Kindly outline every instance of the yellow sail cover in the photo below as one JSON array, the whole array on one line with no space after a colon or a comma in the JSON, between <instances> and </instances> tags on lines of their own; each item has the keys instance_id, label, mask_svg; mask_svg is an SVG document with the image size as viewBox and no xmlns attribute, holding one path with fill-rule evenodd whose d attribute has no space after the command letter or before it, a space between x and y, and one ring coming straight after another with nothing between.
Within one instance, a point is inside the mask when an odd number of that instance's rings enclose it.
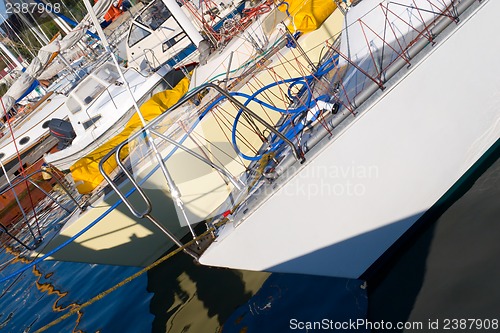
<instances>
[{"instance_id":1,"label":"yellow sail cover","mask_svg":"<svg viewBox=\"0 0 500 333\"><path fill-rule=\"evenodd\" d=\"M287 28L293 33L299 31L306 33L316 30L333 12L337 7L333 0L288 0L278 7L281 11L286 12L290 15L291 22Z\"/></svg>"},{"instance_id":2,"label":"yellow sail cover","mask_svg":"<svg viewBox=\"0 0 500 333\"><path fill-rule=\"evenodd\" d=\"M99 170L99 162L107 153L122 142L126 140L137 130L142 128L142 123L138 115L134 114L127 124L124 130L88 155L82 158L70 167L70 170L78 190L81 194L85 194L89 193L97 187L104 179ZM172 89L160 92L154 95L139 108L146 121L151 121L176 103L188 91L189 83L188 79L184 78ZM109 158L104 165L104 169L108 174L117 167L116 158ZM121 152L121 157L125 158L129 152L127 145Z\"/></svg>"}]
</instances>

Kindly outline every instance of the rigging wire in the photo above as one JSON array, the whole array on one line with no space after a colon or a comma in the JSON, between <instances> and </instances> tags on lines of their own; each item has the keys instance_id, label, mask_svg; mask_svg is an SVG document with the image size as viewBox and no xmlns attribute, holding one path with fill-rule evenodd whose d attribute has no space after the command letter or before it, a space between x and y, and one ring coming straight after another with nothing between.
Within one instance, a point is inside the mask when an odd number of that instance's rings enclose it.
<instances>
[{"instance_id":1,"label":"rigging wire","mask_svg":"<svg viewBox=\"0 0 500 333\"><path fill-rule=\"evenodd\" d=\"M15 136L13 130L9 121L9 116L7 111L4 106L3 99L0 98L0 101L2 105L3 110L5 114L12 139L12 141L16 150L18 160L20 165L21 175L24 176L26 175L24 167L22 162L21 155L18 149ZM33 212L38 233L40 238L42 237L38 219L37 215L31 194L30 186L29 185L27 180L25 180L25 183L28 194ZM29 225L28 221L25 222Z\"/></svg>"},{"instance_id":2,"label":"rigging wire","mask_svg":"<svg viewBox=\"0 0 500 333\"><path fill-rule=\"evenodd\" d=\"M0 14L0 18L2 18L7 27L11 30L18 40L22 41L21 42L31 55L34 59L35 55L31 50L32 49L28 47L24 41L19 35L16 30L10 24L8 18L7 20L1 12ZM10 43L14 41L10 38L8 38ZM9 34L6 32L8 37Z\"/></svg>"}]
</instances>

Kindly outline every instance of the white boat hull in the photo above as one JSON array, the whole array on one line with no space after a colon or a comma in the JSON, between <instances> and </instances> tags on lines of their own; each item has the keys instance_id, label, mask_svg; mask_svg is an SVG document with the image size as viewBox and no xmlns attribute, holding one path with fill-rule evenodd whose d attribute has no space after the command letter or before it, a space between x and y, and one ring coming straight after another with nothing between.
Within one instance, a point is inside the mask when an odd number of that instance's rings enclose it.
<instances>
[{"instance_id":1,"label":"white boat hull","mask_svg":"<svg viewBox=\"0 0 500 333\"><path fill-rule=\"evenodd\" d=\"M57 152L45 155L45 161L55 167L61 170L67 170L81 158L85 156L101 146L114 136L118 134L123 130L130 119L135 113L134 102L127 92L125 86L115 86L110 88L98 98L97 102L86 110L86 114L79 115L83 119L72 119L73 126L77 132L77 136L73 141L71 145ZM129 85L136 101L140 104L151 97L154 89L163 90L163 86L158 88L156 87L163 83L162 79L168 72L169 68L161 68L157 72L153 73L149 76L144 76L134 71L126 72ZM99 119L96 123L85 130L81 129L81 123L88 121L92 117L86 115L90 113L93 116L99 115Z\"/></svg>"},{"instance_id":2,"label":"white boat hull","mask_svg":"<svg viewBox=\"0 0 500 333\"><path fill-rule=\"evenodd\" d=\"M45 139L49 134L48 122L53 118L66 118L68 111L64 104L66 97L62 95L51 94L46 100L42 102L38 108L34 110L13 129L13 135L16 140L16 145L12 141L12 136L9 129L5 129L5 134L0 140L0 160L4 165L17 158L18 154L22 154L28 151Z\"/></svg>"},{"instance_id":3,"label":"white boat hull","mask_svg":"<svg viewBox=\"0 0 500 333\"><path fill-rule=\"evenodd\" d=\"M500 3L496 1L483 2L475 14L460 22L459 27L438 42L419 62L393 80L393 84L366 102L362 113L309 159L278 191L236 226L229 223L200 259L201 264L259 271L298 273L354 278L358 278L369 268L497 142L500 132L499 63L497 59L500 43L490 32L500 30L500 24L495 15L500 9Z\"/></svg>"}]
</instances>

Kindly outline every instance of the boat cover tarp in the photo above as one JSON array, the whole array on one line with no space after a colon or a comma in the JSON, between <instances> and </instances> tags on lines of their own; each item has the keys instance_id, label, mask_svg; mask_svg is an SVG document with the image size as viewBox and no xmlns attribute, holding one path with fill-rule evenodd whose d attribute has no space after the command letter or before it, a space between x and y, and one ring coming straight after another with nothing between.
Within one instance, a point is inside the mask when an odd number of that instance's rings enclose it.
<instances>
[{"instance_id":1,"label":"boat cover tarp","mask_svg":"<svg viewBox=\"0 0 500 333\"><path fill-rule=\"evenodd\" d=\"M287 12L290 16L292 21L288 28L292 33L297 31L304 32L304 33L313 31L320 27L323 22L331 15L336 8L336 4L331 0L288 0L279 7L280 11Z\"/></svg>"},{"instance_id":2,"label":"boat cover tarp","mask_svg":"<svg viewBox=\"0 0 500 333\"><path fill-rule=\"evenodd\" d=\"M128 122L124 130L112 138L110 140L88 155L82 158L70 167L70 170L78 190L81 194L85 194L89 193L97 187L104 179L99 170L99 162L108 152L121 143L126 140L137 130L143 127L139 115L135 114ZM182 96L188 91L189 83L189 78L183 78L173 89L165 90L154 95L139 108L145 120L150 121L164 112L169 108L179 101ZM117 167L116 158L110 158L104 165L104 169L108 174ZM129 150L128 144L121 150L121 158L128 156Z\"/></svg>"}]
</instances>

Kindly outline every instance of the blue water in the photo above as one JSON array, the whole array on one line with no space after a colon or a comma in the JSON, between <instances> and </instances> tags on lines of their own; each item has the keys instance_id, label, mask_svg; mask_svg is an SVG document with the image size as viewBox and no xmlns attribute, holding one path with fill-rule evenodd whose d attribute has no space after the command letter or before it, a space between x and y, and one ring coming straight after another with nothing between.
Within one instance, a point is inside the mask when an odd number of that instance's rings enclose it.
<instances>
[{"instance_id":1,"label":"blue water","mask_svg":"<svg viewBox=\"0 0 500 333\"><path fill-rule=\"evenodd\" d=\"M280 332L288 331L290 327L303 327L308 322L321 321L325 319L339 321L366 317L368 301L365 282L356 280L285 274L274 274L205 267L194 263L190 257L181 253L127 283L89 305L85 303L136 273L141 272L139 268L47 261L37 264L20 275L1 284L0 305L0 332L34 332L42 328L46 332ZM57 231L64 214L50 215L51 223L40 222L48 240ZM0 252L0 263L7 263L24 250L18 245L11 243ZM23 262L16 260L0 267L0 279L26 266L27 259ZM81 310L51 327L45 327L84 303L85 305ZM23 238L27 243L30 239L26 234ZM305 333L307 329L293 329Z\"/></svg>"},{"instance_id":2,"label":"blue water","mask_svg":"<svg viewBox=\"0 0 500 333\"><path fill-rule=\"evenodd\" d=\"M367 302L366 293L361 281L285 274L247 273L253 275L263 275L268 278L253 299L251 293L245 292L239 271L209 268L193 264L189 257L181 255L176 259L161 266L156 271L139 277L58 324L50 328L45 332L215 332L223 328L225 332L278 332L287 330L291 319L314 321L326 318L334 320L366 317ZM43 262L16 280L3 285L4 294L0 299L0 332L33 332L67 313L76 306L83 303L138 271L134 268L55 262ZM186 273L195 282L197 298L201 299L208 313L185 313L192 299L192 290L183 290L184 286L178 281ZM190 323L179 326L175 323L175 316L187 316ZM12 268L19 268L23 264L14 264ZM174 306L176 297L180 301L178 306Z\"/></svg>"},{"instance_id":3,"label":"blue water","mask_svg":"<svg viewBox=\"0 0 500 333\"><path fill-rule=\"evenodd\" d=\"M1 299L0 305L2 314L1 321L5 321L9 314L13 314L2 330L6 332L23 332L27 329L35 330L63 315L79 304L86 302L89 298L114 285L128 275L133 274L137 269L117 267L106 267L106 269L85 264L49 262L43 262L32 270L22 275L10 288L4 289L5 294ZM51 328L46 332L69 332L81 330L88 332L95 332L99 330L106 332L141 332L147 323L152 320L152 316L149 312L147 307L151 296L144 288L146 277L141 277L116 291L113 295L85 308L80 314L76 314Z\"/></svg>"},{"instance_id":4,"label":"blue water","mask_svg":"<svg viewBox=\"0 0 500 333\"><path fill-rule=\"evenodd\" d=\"M385 264L367 283L355 280L285 274L273 274L213 268L196 265L188 256L181 254L140 276L47 330L46 332L220 332L312 332L320 330L296 329L292 328L326 319L339 322L367 318L372 321L423 321L447 318L482 318L497 319L500 312L499 286L500 270L496 259L500 251L499 234L500 161L495 160L445 212L423 228L390 262ZM34 332L140 270L136 268L44 261L20 276L0 284L0 332ZM2 264L15 257L3 247L0 252L0 279L26 265L20 262ZM44 225L48 233L57 232L58 225ZM416 330L391 330L391 332L416 332Z\"/></svg>"},{"instance_id":5,"label":"blue water","mask_svg":"<svg viewBox=\"0 0 500 333\"><path fill-rule=\"evenodd\" d=\"M306 332L308 325L323 330L331 330L335 329L335 323L352 322L366 318L366 313L368 301L365 291L365 283L359 280L337 279L286 274L272 274L266 281L262 287L246 304L235 311L224 325L224 332L276 332L297 331ZM345 331L367 332L366 328L354 329L346 329Z\"/></svg>"},{"instance_id":6,"label":"blue water","mask_svg":"<svg viewBox=\"0 0 500 333\"><path fill-rule=\"evenodd\" d=\"M500 243L498 239L500 232L500 148L485 164L486 169L479 169L481 176L464 183L464 187L458 192L454 202L446 208L445 212L420 229L417 235L408 241L376 277L369 281L369 319L375 321L384 320L394 322L426 322L439 320L442 326L446 320L455 319L460 320L479 319L474 325L461 330L444 330L443 326L434 332L458 331L465 332L498 332L500 329L480 329L481 321L500 321L500 286L497 282L500 278L500 266L497 259L500 254ZM403 332L423 332L409 329Z\"/></svg>"}]
</instances>

